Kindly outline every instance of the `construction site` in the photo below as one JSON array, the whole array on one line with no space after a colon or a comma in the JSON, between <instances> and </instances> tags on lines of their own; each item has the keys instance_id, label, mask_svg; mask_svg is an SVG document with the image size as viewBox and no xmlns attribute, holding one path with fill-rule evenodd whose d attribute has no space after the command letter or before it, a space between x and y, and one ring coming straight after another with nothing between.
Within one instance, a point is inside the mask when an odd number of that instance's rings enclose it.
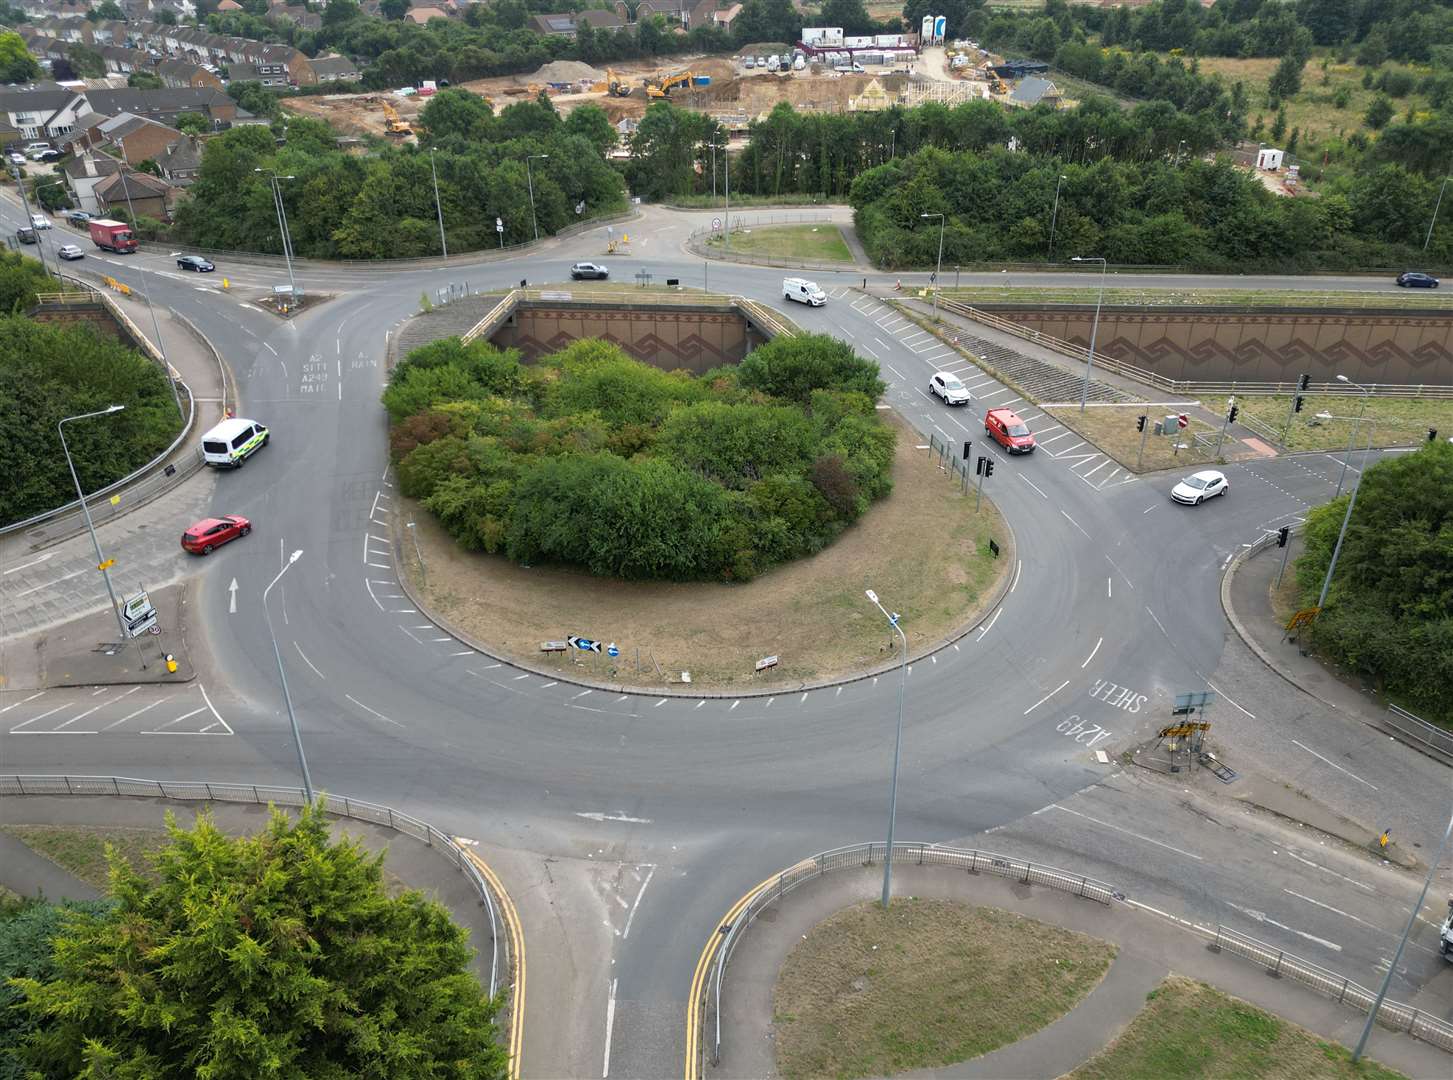
<instances>
[{"instance_id":1,"label":"construction site","mask_svg":"<svg viewBox=\"0 0 1453 1080\"><path fill-rule=\"evenodd\" d=\"M1001 61L966 41L912 51L867 55L868 62L833 63L820 56L805 57L794 67L794 50L782 43L751 44L736 56L690 56L673 58L670 66L641 62L598 68L579 61L557 60L531 73L472 81L461 86L488 99L496 111L545 92L563 115L584 102L601 107L613 122L627 131L654 101L663 100L712 115L731 131L742 132L784 100L800 111L830 113L882 110L897 105L909 107L933 100L950 106L974 99L1000 100L1011 105L1034 103L1013 100L1019 80L1002 78L992 67ZM387 135L407 142L433 87L416 90L290 98L286 110L326 119L344 136ZM1040 100L1062 103L1052 94Z\"/></svg>"}]
</instances>

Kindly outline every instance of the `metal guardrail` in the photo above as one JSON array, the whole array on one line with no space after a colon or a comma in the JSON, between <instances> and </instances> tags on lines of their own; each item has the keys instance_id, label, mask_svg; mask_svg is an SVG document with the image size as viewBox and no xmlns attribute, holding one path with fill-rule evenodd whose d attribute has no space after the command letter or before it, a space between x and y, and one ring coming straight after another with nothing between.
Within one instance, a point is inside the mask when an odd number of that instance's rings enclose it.
<instances>
[{"instance_id":1,"label":"metal guardrail","mask_svg":"<svg viewBox=\"0 0 1453 1080\"><path fill-rule=\"evenodd\" d=\"M1449 763L1453 763L1453 733L1429 723L1399 706L1391 704L1382 720L1383 724L1408 741L1443 758Z\"/></svg>"},{"instance_id":2,"label":"metal guardrail","mask_svg":"<svg viewBox=\"0 0 1453 1080\"><path fill-rule=\"evenodd\" d=\"M0 795L71 795L145 797L184 800L303 806L307 802L302 789L235 783L195 781L161 781L121 777L0 774ZM493 942L489 993L492 998L497 991L502 948L506 969L511 961L499 933L496 902L482 875L450 836L421 820L383 805L322 792L317 796L330 814L381 825L417 839L441 852L450 863L462 873L475 890L489 915Z\"/></svg>"},{"instance_id":3,"label":"metal guardrail","mask_svg":"<svg viewBox=\"0 0 1453 1080\"><path fill-rule=\"evenodd\" d=\"M1171 395L1188 396L1227 394L1270 395L1289 395L1300 392L1309 395L1350 396L1345 384L1333 381L1312 383L1305 391L1299 390L1295 382L1175 380L1115 359L1097 351L1093 360L1097 367L1153 386ZM985 310L940 297L939 305L941 309L1045 347L1082 362L1088 360L1088 349L1012 322ZM1364 384L1369 396L1453 399L1453 385L1369 383Z\"/></svg>"},{"instance_id":4,"label":"metal guardrail","mask_svg":"<svg viewBox=\"0 0 1453 1080\"><path fill-rule=\"evenodd\" d=\"M1275 977L1291 979L1322 995L1366 1013L1370 1010L1376 998L1376 993L1346 978L1219 924L1213 933L1197 926L1197 931L1211 938L1209 947L1262 965ZM1388 1029L1409 1034L1444 1051L1453 1052L1453 1025L1406 1004L1385 999L1378 1011L1377 1022Z\"/></svg>"},{"instance_id":5,"label":"metal guardrail","mask_svg":"<svg viewBox=\"0 0 1453 1080\"><path fill-rule=\"evenodd\" d=\"M751 925L764 910L801 885L832 871L882 864L886 847L881 841L844 847L815 855L786 870L760 887L723 932L724 936L717 953L714 973L710 982L715 1022L714 1065L720 1062L721 1036L721 994L727 965L743 931ZM1003 855L981 851L944 848L922 843L894 843L891 856L894 864L938 865L1009 878L1023 883L1043 885L1108 905L1124 896L1102 881ZM694 1006L703 1011L708 1003L701 999ZM705 981L702 988L704 997L708 989Z\"/></svg>"}]
</instances>

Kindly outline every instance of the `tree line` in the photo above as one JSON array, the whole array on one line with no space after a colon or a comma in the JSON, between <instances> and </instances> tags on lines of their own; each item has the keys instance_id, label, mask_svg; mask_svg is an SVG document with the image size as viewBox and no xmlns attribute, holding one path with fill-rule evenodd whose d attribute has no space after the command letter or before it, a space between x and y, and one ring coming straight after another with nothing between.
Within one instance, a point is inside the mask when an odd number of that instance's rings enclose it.
<instances>
[{"instance_id":1,"label":"tree line","mask_svg":"<svg viewBox=\"0 0 1453 1080\"><path fill-rule=\"evenodd\" d=\"M280 182L295 254L315 258L396 258L437 254L441 251L434 174L449 250L467 251L533 239L536 220L542 236L589 217L617 212L626 206L622 180L603 155L617 136L601 109L584 105L562 119L546 98L509 105L496 116L482 97L451 88L432 97L418 119L435 154L414 146L382 146L365 158L339 150L333 130L322 120L289 118L285 145L279 148L270 129L254 126L236 128L207 141L200 173L176 211L174 236L204 248L280 253L281 241L268 176L292 177Z\"/></svg>"},{"instance_id":2,"label":"tree line","mask_svg":"<svg viewBox=\"0 0 1453 1080\"><path fill-rule=\"evenodd\" d=\"M1394 164L1359 177L1346 192L1315 199L1289 199L1270 194L1256 178L1222 158L1211 163L1198 158L1119 161L1106 157L1084 164L1053 153L1014 152L998 147L953 152L930 148L865 171L853 184L851 195L859 237L876 263L887 268L932 265L937 251L939 231L920 219L922 213L945 213L943 258L946 263L1048 259L1052 227L1055 259L1100 255L1113 264L1172 264L1227 274L1257 268L1291 272L1409 265L1416 261L1437 193L1436 185ZM1443 251L1453 235L1446 227L1438 232Z\"/></svg>"},{"instance_id":3,"label":"tree line","mask_svg":"<svg viewBox=\"0 0 1453 1080\"><path fill-rule=\"evenodd\" d=\"M369 854L356 839L332 840L328 820L320 808L305 806L294 821L276 809L258 836L229 837L203 812L190 829L177 826L169 812L167 842L139 868L109 848L110 899L82 903L0 899L0 1079L95 1077L214 1078L225 1080L278 1075L313 1080L337 1077L470 1077L503 1080L510 1070L495 1022L502 999L490 999L468 967L475 951L446 908L415 890L397 890L384 881L383 854Z\"/></svg>"},{"instance_id":4,"label":"tree line","mask_svg":"<svg viewBox=\"0 0 1453 1080\"><path fill-rule=\"evenodd\" d=\"M423 501L461 546L533 565L552 563L625 579L746 580L777 564L814 553L828 544L890 489L895 436L873 407L883 387L876 367L830 336L779 338L753 351L740 363L697 376L654 369L601 340L582 340L526 368L515 352L450 338L413 350L395 370L382 398L392 420L391 451L403 494Z\"/></svg>"},{"instance_id":5,"label":"tree line","mask_svg":"<svg viewBox=\"0 0 1453 1080\"><path fill-rule=\"evenodd\" d=\"M126 409L109 416L67 425L66 441L83 489L90 494L150 461L170 444L182 426L171 391L158 365L132 349L82 323L58 324L37 322L20 313L34 304L37 291L55 287L35 260L7 252L0 255L0 309L15 313L0 318L0 431L0 474L8 479L0 488L0 523L16 522L74 500L75 490L56 426L61 419L122 404Z\"/></svg>"},{"instance_id":6,"label":"tree line","mask_svg":"<svg viewBox=\"0 0 1453 1080\"><path fill-rule=\"evenodd\" d=\"M1336 663L1374 682L1380 691L1430 720L1453 724L1447 689L1453 662L1453 444L1440 439L1411 454L1392 456L1364 472L1325 604L1307 633L1316 648ZM1296 579L1303 607L1316 606L1351 495L1344 495L1308 512L1304 552L1296 562Z\"/></svg>"}]
</instances>

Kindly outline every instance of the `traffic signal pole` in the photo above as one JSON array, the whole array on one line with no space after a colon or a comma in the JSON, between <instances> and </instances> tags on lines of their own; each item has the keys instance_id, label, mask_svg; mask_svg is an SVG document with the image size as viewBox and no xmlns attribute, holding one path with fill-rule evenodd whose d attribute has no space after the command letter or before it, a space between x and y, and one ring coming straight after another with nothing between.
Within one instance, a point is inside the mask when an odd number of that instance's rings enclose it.
<instances>
[{"instance_id":1,"label":"traffic signal pole","mask_svg":"<svg viewBox=\"0 0 1453 1080\"><path fill-rule=\"evenodd\" d=\"M1143 454L1148 432L1148 427L1147 416L1143 414L1138 419L1138 425L1142 435L1137 460L1137 473L1141 470L1143 463Z\"/></svg>"}]
</instances>

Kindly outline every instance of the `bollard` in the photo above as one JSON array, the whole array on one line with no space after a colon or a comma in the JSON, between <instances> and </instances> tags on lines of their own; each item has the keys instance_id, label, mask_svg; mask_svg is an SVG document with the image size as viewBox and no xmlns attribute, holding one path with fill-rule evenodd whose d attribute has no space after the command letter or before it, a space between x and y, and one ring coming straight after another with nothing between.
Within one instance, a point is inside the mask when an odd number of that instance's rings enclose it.
<instances>
[{"instance_id":1,"label":"bollard","mask_svg":"<svg viewBox=\"0 0 1453 1080\"><path fill-rule=\"evenodd\" d=\"M168 673L176 673L178 669L178 663L173 654L168 653L165 656L166 669Z\"/></svg>"}]
</instances>

